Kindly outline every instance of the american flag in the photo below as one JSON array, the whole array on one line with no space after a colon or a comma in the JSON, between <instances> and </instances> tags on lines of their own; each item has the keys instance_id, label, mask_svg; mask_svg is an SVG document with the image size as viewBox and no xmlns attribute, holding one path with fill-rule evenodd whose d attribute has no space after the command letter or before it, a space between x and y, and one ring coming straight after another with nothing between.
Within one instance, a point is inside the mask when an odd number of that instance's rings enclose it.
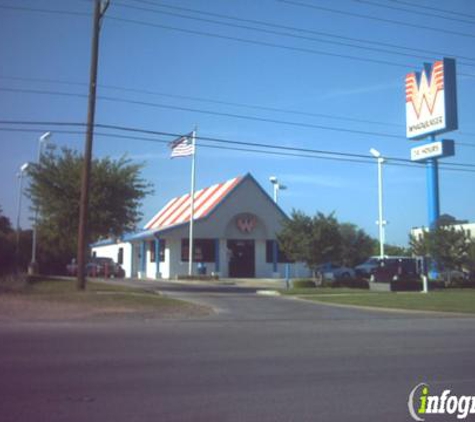
<instances>
[{"instance_id":1,"label":"american flag","mask_svg":"<svg viewBox=\"0 0 475 422\"><path fill-rule=\"evenodd\" d=\"M184 157L188 156L193 155L195 151L195 147L193 141L193 134L191 133L181 137L171 142L169 145L171 149L171 158L180 157Z\"/></svg>"}]
</instances>

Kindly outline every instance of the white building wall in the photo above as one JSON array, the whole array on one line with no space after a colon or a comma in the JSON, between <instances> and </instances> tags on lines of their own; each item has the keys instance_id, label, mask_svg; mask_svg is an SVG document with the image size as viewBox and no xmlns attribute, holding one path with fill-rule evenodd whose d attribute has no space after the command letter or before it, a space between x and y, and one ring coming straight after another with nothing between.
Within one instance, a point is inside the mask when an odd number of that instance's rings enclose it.
<instances>
[{"instance_id":1,"label":"white building wall","mask_svg":"<svg viewBox=\"0 0 475 422\"><path fill-rule=\"evenodd\" d=\"M255 240L255 273L257 278L272 278L272 263L266 263L266 240Z\"/></svg>"},{"instance_id":2,"label":"white building wall","mask_svg":"<svg viewBox=\"0 0 475 422\"><path fill-rule=\"evenodd\" d=\"M125 272L125 277L131 277L131 263L132 245L129 243L118 243L114 244L92 247L91 252L94 256L94 252L98 257L103 257L110 258L114 260L114 262L118 263L119 251L120 248L123 248L123 261L121 265Z\"/></svg>"},{"instance_id":3,"label":"white building wall","mask_svg":"<svg viewBox=\"0 0 475 422\"><path fill-rule=\"evenodd\" d=\"M219 239L219 254L220 268L219 273L221 278L225 278L229 276L229 256L227 248L227 239Z\"/></svg>"},{"instance_id":4,"label":"white building wall","mask_svg":"<svg viewBox=\"0 0 475 422\"><path fill-rule=\"evenodd\" d=\"M469 223L465 224L462 224L450 226L448 227L453 227L457 230L464 230L467 234L469 236L473 239L475 239L475 223ZM421 237L423 232L428 230L428 228L426 227L417 227L419 228L415 228L411 229L411 235L419 239Z\"/></svg>"},{"instance_id":5,"label":"white building wall","mask_svg":"<svg viewBox=\"0 0 475 422\"><path fill-rule=\"evenodd\" d=\"M146 256L146 270L145 272L146 278L151 279L156 279L157 267L157 262L151 262L152 253L150 249L150 241L147 241L146 244L147 249ZM160 257L156 257L157 260Z\"/></svg>"}]
</instances>

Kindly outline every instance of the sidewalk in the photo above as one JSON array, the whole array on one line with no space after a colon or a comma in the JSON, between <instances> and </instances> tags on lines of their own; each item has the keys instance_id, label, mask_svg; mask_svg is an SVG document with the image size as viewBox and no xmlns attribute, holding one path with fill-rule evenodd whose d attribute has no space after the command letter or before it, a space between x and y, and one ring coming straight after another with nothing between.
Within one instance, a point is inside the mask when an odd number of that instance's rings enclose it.
<instances>
[{"instance_id":1,"label":"sidewalk","mask_svg":"<svg viewBox=\"0 0 475 422\"><path fill-rule=\"evenodd\" d=\"M187 280L165 279L120 279L127 281L131 284L136 281L141 282L147 282L152 284L155 282L162 282L172 284L192 285L213 286L234 286L269 290L276 289L286 289L286 279L248 278L222 278L218 280Z\"/></svg>"}]
</instances>

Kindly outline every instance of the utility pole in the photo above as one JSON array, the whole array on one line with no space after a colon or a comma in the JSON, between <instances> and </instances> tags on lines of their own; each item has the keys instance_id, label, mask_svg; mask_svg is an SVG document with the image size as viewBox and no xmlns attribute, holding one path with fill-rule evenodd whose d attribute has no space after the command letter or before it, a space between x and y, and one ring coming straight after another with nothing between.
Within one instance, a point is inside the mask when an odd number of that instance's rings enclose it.
<instances>
[{"instance_id":1,"label":"utility pole","mask_svg":"<svg viewBox=\"0 0 475 422\"><path fill-rule=\"evenodd\" d=\"M88 214L89 194L93 137L96 97L97 75L99 48L99 38L101 19L109 5L109 1L94 0L94 7L92 37L91 54L90 75L88 105L87 126L85 144L84 161L82 173L79 224L77 259L78 266L77 281L77 290L84 290L86 285L86 259L88 243Z\"/></svg>"}]
</instances>

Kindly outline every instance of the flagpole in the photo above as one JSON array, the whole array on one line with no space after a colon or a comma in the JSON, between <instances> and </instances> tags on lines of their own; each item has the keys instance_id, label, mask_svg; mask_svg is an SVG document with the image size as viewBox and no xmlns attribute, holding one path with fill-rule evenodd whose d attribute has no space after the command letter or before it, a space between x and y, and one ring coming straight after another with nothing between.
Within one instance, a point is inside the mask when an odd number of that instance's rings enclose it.
<instances>
[{"instance_id":1,"label":"flagpole","mask_svg":"<svg viewBox=\"0 0 475 422\"><path fill-rule=\"evenodd\" d=\"M195 163L196 147L195 143L196 133L196 127L192 134L192 139L193 151L192 158L191 181L191 201L190 206L191 210L190 214L189 237L189 262L188 275L192 277L193 271L193 239L194 217L194 202L195 180Z\"/></svg>"}]
</instances>

